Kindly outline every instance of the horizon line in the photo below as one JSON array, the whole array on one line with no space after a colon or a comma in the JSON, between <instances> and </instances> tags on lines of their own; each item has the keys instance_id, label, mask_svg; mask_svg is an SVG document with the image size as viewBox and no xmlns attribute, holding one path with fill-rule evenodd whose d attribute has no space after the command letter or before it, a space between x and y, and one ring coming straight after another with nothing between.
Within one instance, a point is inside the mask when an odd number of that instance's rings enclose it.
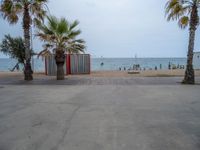
<instances>
[{"instance_id":1,"label":"horizon line","mask_svg":"<svg viewBox=\"0 0 200 150\"><path fill-rule=\"evenodd\" d=\"M98 59L114 59L112 58L117 59L135 59L146 58L150 58L154 59L159 58L188 58L186 57L182 57L178 56L172 57L135 57L137 58L133 57L92 57L90 54L91 58ZM0 59L13 59L15 58L4 57L0 57Z\"/></svg>"}]
</instances>

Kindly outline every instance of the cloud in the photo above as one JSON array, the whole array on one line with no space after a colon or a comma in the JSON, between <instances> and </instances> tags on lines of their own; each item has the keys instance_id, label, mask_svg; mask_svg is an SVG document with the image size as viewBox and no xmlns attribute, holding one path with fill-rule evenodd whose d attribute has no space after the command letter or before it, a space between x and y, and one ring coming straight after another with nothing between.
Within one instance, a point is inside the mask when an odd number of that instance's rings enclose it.
<instances>
[{"instance_id":1,"label":"cloud","mask_svg":"<svg viewBox=\"0 0 200 150\"><path fill-rule=\"evenodd\" d=\"M136 52L139 57L179 57L185 57L186 55L188 39L188 31L179 29L176 22L166 22L164 6L166 1L150 0L152 1L124 0L72 0L74 1L66 0L51 0L48 5L51 12L51 14L61 17L65 17L70 20L78 19L80 23L79 27L82 31L81 37L86 40L88 53L96 56L113 57L127 57L134 56ZM8 27L8 25L5 21L1 21L2 28L0 38L2 34L9 33L9 31L16 35L22 32L19 25L13 28ZM38 40L34 40L34 46L37 50L41 49L41 42ZM200 42L196 40L196 48L200 46ZM197 39L200 37L198 30L197 32Z\"/></svg>"}]
</instances>

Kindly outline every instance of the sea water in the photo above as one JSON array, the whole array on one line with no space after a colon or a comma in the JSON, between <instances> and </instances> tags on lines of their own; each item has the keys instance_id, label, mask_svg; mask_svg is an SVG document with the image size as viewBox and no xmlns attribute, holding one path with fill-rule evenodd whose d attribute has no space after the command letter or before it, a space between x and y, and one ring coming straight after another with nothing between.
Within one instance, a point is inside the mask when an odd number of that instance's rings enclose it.
<instances>
[{"instance_id":1,"label":"sea water","mask_svg":"<svg viewBox=\"0 0 200 150\"><path fill-rule=\"evenodd\" d=\"M115 70L122 70L132 68L134 64L139 64L141 69L145 69L147 70L151 69L155 69L155 67L159 69L168 69L169 62L172 65L178 66L183 65L185 66L186 64L186 58L92 58L91 61L91 71L95 71L102 70L100 71ZM7 58L0 58L0 71L8 71L12 69L15 65L17 62L16 60ZM43 59L39 58L34 58L32 61L33 70L36 72L44 72L45 68L45 62ZM21 65L20 67L21 71L23 67Z\"/></svg>"},{"instance_id":2,"label":"sea water","mask_svg":"<svg viewBox=\"0 0 200 150\"><path fill-rule=\"evenodd\" d=\"M0 58L0 71L8 71L12 70L15 65L16 65L17 61L15 59L5 58ZM45 69L45 64L44 60L35 58L36 59L34 59L30 62L35 65L32 65L34 71L41 72L43 72ZM20 70L22 70L23 69L23 65L19 65Z\"/></svg>"},{"instance_id":3,"label":"sea water","mask_svg":"<svg viewBox=\"0 0 200 150\"><path fill-rule=\"evenodd\" d=\"M127 70L133 68L133 65L138 64L139 64L141 69L146 69L146 70L158 68L156 69L168 69L168 65L170 64L171 66L176 65L174 66L186 65L186 58L94 58L96 59L92 59L92 63L91 64L92 70L125 70L123 69Z\"/></svg>"}]
</instances>

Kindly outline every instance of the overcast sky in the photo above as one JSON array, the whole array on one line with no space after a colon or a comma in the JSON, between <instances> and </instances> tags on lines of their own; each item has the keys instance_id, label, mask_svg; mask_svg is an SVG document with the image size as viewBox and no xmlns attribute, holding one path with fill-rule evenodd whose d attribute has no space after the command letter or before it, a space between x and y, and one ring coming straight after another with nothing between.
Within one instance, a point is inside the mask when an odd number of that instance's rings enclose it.
<instances>
[{"instance_id":1,"label":"overcast sky","mask_svg":"<svg viewBox=\"0 0 200 150\"><path fill-rule=\"evenodd\" d=\"M186 57L188 41L188 29L182 30L177 26L177 22L167 22L165 17L164 9L166 0L150 0L146 1L130 0L49 0L48 4L51 14L60 17L65 17L70 20L74 20L76 19L80 21L79 27L82 31L81 38L85 39L87 46L87 53L90 53L94 57L134 57L136 53L138 57ZM0 40L6 34L10 33L13 36L23 35L20 22L18 25L11 26L1 18L0 22L1 26L0 31ZM198 29L195 44L195 49L196 51L200 49L200 35ZM41 50L41 42L34 37L34 49L37 51ZM4 57L1 53L0 57Z\"/></svg>"}]
</instances>

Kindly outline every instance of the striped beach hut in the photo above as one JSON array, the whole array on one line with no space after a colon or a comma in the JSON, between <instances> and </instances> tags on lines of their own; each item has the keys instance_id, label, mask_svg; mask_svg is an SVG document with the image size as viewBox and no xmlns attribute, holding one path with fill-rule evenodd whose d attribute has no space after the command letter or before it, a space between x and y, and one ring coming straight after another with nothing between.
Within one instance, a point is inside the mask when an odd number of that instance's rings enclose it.
<instances>
[{"instance_id":1,"label":"striped beach hut","mask_svg":"<svg viewBox=\"0 0 200 150\"><path fill-rule=\"evenodd\" d=\"M67 75L86 74L90 74L90 56L89 54L67 54L65 55L66 59L64 66L64 71L66 76ZM45 71L46 75L52 76L56 76L57 70L57 68L55 60L55 55L50 55L45 57Z\"/></svg>"}]
</instances>

